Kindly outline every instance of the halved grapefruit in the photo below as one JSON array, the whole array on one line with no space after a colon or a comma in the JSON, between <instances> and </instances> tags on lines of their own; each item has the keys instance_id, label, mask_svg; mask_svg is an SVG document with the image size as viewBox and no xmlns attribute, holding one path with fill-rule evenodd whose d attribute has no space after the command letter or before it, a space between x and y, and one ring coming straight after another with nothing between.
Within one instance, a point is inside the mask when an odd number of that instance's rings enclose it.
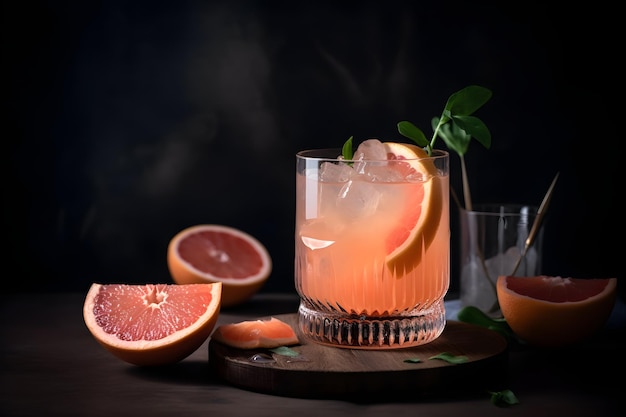
<instances>
[{"instance_id":1,"label":"halved grapefruit","mask_svg":"<svg viewBox=\"0 0 626 417\"><path fill-rule=\"evenodd\" d=\"M561 347L585 340L601 329L610 315L615 302L617 278L596 279L566 278L555 276L516 277L508 276L499 276L497 282L497 295L503 316L514 333L521 339L529 344L541 347Z\"/></svg>"},{"instance_id":2,"label":"halved grapefruit","mask_svg":"<svg viewBox=\"0 0 626 417\"><path fill-rule=\"evenodd\" d=\"M252 236L240 230L222 225L205 224L190 227L178 232L171 240L168 246L167 262L170 273L175 283L182 284L221 282L223 286L222 299L222 307L234 306L245 302L265 284L272 270L272 264L270 256L265 246Z\"/></svg>"},{"instance_id":3,"label":"halved grapefruit","mask_svg":"<svg viewBox=\"0 0 626 417\"><path fill-rule=\"evenodd\" d=\"M415 182L413 186L413 192L407 197L403 215L399 216L397 226L386 238L387 255L387 265L393 270L409 272L415 268L421 261L422 254L432 242L437 232L443 207L443 191L437 168L431 159L423 159L428 157L426 151L416 145L393 142L385 142L388 160L399 160L395 166L405 174L422 175L424 181Z\"/></svg>"},{"instance_id":4,"label":"halved grapefruit","mask_svg":"<svg viewBox=\"0 0 626 417\"><path fill-rule=\"evenodd\" d=\"M272 316L269 320L253 320L221 325L215 331L210 338L230 346L242 349L270 348L293 345L299 343L297 336L290 325Z\"/></svg>"},{"instance_id":5,"label":"halved grapefruit","mask_svg":"<svg viewBox=\"0 0 626 417\"><path fill-rule=\"evenodd\" d=\"M119 358L131 364L142 366L151 366L171 364L182 360L198 349L209 336L215 326L219 315L222 283L187 285L159 284L137 285L109 284L104 285L93 282L84 301L83 316L87 327L96 340L106 349Z\"/></svg>"}]
</instances>

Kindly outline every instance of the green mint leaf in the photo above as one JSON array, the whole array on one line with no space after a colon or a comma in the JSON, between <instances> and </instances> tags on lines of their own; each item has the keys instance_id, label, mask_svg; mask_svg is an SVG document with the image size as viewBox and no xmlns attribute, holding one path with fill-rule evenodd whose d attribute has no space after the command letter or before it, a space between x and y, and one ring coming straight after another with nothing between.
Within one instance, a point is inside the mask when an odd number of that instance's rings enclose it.
<instances>
[{"instance_id":1,"label":"green mint leaf","mask_svg":"<svg viewBox=\"0 0 626 417\"><path fill-rule=\"evenodd\" d=\"M448 149L455 152L459 155L463 167L465 167L464 158L472 137L489 150L491 143L491 134L484 123L480 119L470 116L492 98L492 93L489 89L475 85L470 85L452 94L447 100L440 117L432 118L431 123L434 132L429 143L421 130L408 121L398 122L397 127L400 134L415 141L420 146L425 147L430 156L437 138L442 138ZM463 191L467 208L471 208L471 195L466 170L462 169Z\"/></svg>"},{"instance_id":2,"label":"green mint leaf","mask_svg":"<svg viewBox=\"0 0 626 417\"><path fill-rule=\"evenodd\" d=\"M512 340L516 337L514 335L507 325L491 325L486 328L488 329L497 332L506 339L511 340Z\"/></svg>"},{"instance_id":3,"label":"green mint leaf","mask_svg":"<svg viewBox=\"0 0 626 417\"><path fill-rule=\"evenodd\" d=\"M481 310L474 306L464 306L457 314L458 320L467 323L472 324L492 330L497 332L507 339L511 340L515 338L515 336L505 319L501 318L494 319L490 317Z\"/></svg>"},{"instance_id":4,"label":"green mint leaf","mask_svg":"<svg viewBox=\"0 0 626 417\"><path fill-rule=\"evenodd\" d=\"M271 352L279 355L291 357L295 357L300 356L298 352L286 346L280 346L280 347L269 349Z\"/></svg>"},{"instance_id":5,"label":"green mint leaf","mask_svg":"<svg viewBox=\"0 0 626 417\"><path fill-rule=\"evenodd\" d=\"M345 160L352 160L353 158L353 136L351 136L344 144L342 148L342 155Z\"/></svg>"},{"instance_id":6,"label":"green mint leaf","mask_svg":"<svg viewBox=\"0 0 626 417\"><path fill-rule=\"evenodd\" d=\"M417 127L413 123L406 121L402 121L397 124L398 130L400 134L414 141L418 146L423 147L429 147L429 142L424 133Z\"/></svg>"},{"instance_id":7,"label":"green mint leaf","mask_svg":"<svg viewBox=\"0 0 626 417\"><path fill-rule=\"evenodd\" d=\"M471 136L464 131L456 124L445 124L440 127L438 134L444 141L449 149L454 151L460 156L466 154L471 138ZM439 121L439 118L433 118L431 122L434 130Z\"/></svg>"},{"instance_id":8,"label":"green mint leaf","mask_svg":"<svg viewBox=\"0 0 626 417\"><path fill-rule=\"evenodd\" d=\"M491 133L484 123L478 118L474 116L461 116L453 115L452 118L453 124L457 126L464 131L467 135L472 136L478 140L485 148L489 149L491 145Z\"/></svg>"},{"instance_id":9,"label":"green mint leaf","mask_svg":"<svg viewBox=\"0 0 626 417\"><path fill-rule=\"evenodd\" d=\"M421 359L417 357L412 358L406 359L402 362L409 363L420 363L421 361Z\"/></svg>"},{"instance_id":10,"label":"green mint leaf","mask_svg":"<svg viewBox=\"0 0 626 417\"><path fill-rule=\"evenodd\" d=\"M434 359L443 360L449 363L455 364L459 364L464 363L468 361L468 357L463 355L453 355L446 352L444 352L437 355L432 356L428 359L430 360Z\"/></svg>"},{"instance_id":11,"label":"green mint leaf","mask_svg":"<svg viewBox=\"0 0 626 417\"><path fill-rule=\"evenodd\" d=\"M492 93L489 89L479 86L471 85L452 94L448 99L440 117L431 119L433 135L429 143L421 130L408 121L399 122L397 126L400 134L415 141L419 146L427 148L429 154L434 145L437 138L441 137L448 148L463 156L467 151L471 137L475 137L485 148L490 148L491 142L491 135L487 127L480 119L470 116L491 98ZM447 127L452 120L452 128Z\"/></svg>"},{"instance_id":12,"label":"green mint leaf","mask_svg":"<svg viewBox=\"0 0 626 417\"><path fill-rule=\"evenodd\" d=\"M472 114L486 103L491 98L492 93L489 89L479 86L471 85L451 95L448 100L445 107L445 111L449 111L449 114L461 116L468 116Z\"/></svg>"},{"instance_id":13,"label":"green mint leaf","mask_svg":"<svg viewBox=\"0 0 626 417\"><path fill-rule=\"evenodd\" d=\"M471 306L466 306L459 310L457 317L460 321L476 325L483 327L488 327L494 325L494 321L487 315L483 311L476 307L469 305Z\"/></svg>"},{"instance_id":14,"label":"green mint leaf","mask_svg":"<svg viewBox=\"0 0 626 417\"><path fill-rule=\"evenodd\" d=\"M521 403L520 402L514 393L510 390L502 390L504 391L490 392L491 398L491 402L495 405L501 407L505 407Z\"/></svg>"}]
</instances>

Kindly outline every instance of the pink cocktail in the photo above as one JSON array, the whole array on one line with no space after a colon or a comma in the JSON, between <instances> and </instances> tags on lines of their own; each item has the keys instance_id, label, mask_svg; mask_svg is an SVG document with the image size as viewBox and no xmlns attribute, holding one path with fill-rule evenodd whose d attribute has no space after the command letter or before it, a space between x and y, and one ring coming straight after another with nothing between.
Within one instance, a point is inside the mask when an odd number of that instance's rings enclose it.
<instances>
[{"instance_id":1,"label":"pink cocktail","mask_svg":"<svg viewBox=\"0 0 626 417\"><path fill-rule=\"evenodd\" d=\"M350 162L340 158L340 150L316 150L297 153L295 253L295 285L301 300L299 311L299 326L305 335L317 342L340 347L371 349L388 349L420 345L436 339L445 328L445 312L443 300L449 286L450 237L449 218L449 157L447 151L435 150L431 155L414 145L369 140L362 143Z\"/></svg>"}]
</instances>

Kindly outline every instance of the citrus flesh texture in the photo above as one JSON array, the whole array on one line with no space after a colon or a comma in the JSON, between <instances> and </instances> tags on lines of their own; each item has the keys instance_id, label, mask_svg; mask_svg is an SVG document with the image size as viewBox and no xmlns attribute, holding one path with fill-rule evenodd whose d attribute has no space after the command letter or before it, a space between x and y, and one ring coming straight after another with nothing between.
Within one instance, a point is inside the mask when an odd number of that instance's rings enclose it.
<instances>
[{"instance_id":1,"label":"citrus flesh texture","mask_svg":"<svg viewBox=\"0 0 626 417\"><path fill-rule=\"evenodd\" d=\"M415 145L392 142L384 142L388 160L397 161L394 166L405 175L421 176L422 180L414 183L412 191L407 197L403 215L398 216L398 224L386 238L387 256L387 264L393 270L398 270L409 272L421 262L422 255L432 242L437 232L443 206L443 192L436 168L432 160L424 160L415 158L427 158L428 154L421 148Z\"/></svg>"},{"instance_id":2,"label":"citrus flesh texture","mask_svg":"<svg viewBox=\"0 0 626 417\"><path fill-rule=\"evenodd\" d=\"M602 328L610 315L615 302L617 278L591 279L569 278L546 276L522 277L500 276L497 281L497 294L502 313L507 323L518 337L529 344L540 347L560 347L580 342L591 337Z\"/></svg>"},{"instance_id":3,"label":"citrus flesh texture","mask_svg":"<svg viewBox=\"0 0 626 417\"><path fill-rule=\"evenodd\" d=\"M270 348L293 345L299 343L298 338L291 326L279 319L272 317L268 320L253 320L221 325L215 331L211 336L211 340L215 340L224 344L241 349Z\"/></svg>"},{"instance_id":4,"label":"citrus flesh texture","mask_svg":"<svg viewBox=\"0 0 626 417\"><path fill-rule=\"evenodd\" d=\"M174 282L178 284L187 284L219 282L223 284L221 306L228 307L238 305L246 301L262 287L268 279L272 269L272 263L271 258L266 248L257 239L242 231L228 226L206 224L193 226L182 230L173 237L168 245L167 262L170 273Z\"/></svg>"},{"instance_id":5,"label":"citrus flesh texture","mask_svg":"<svg viewBox=\"0 0 626 417\"><path fill-rule=\"evenodd\" d=\"M106 349L119 358L129 363L140 366L155 366L175 363L185 358L199 348L210 335L216 325L220 309L222 283L185 285L161 284L133 285L92 283L84 302L83 313L84 321L94 338Z\"/></svg>"}]
</instances>

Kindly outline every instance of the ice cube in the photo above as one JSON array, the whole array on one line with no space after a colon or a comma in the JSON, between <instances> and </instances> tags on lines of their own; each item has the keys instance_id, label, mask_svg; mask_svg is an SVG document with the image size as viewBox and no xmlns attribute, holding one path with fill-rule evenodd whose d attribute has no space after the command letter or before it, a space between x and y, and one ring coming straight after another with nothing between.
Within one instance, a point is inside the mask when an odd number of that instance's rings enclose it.
<instances>
[{"instance_id":1,"label":"ice cube","mask_svg":"<svg viewBox=\"0 0 626 417\"><path fill-rule=\"evenodd\" d=\"M380 140L376 139L369 139L362 142L358 147L353 157L354 160L387 160L387 153L384 144Z\"/></svg>"},{"instance_id":2,"label":"ice cube","mask_svg":"<svg viewBox=\"0 0 626 417\"><path fill-rule=\"evenodd\" d=\"M494 288L494 282L495 278L491 275L488 279L485 275L483 267L478 258L476 256L463 266L461 273L460 287L461 293L460 297L462 306L474 306L484 311L488 311L494 304L497 298ZM488 283L491 278L492 284Z\"/></svg>"},{"instance_id":3,"label":"ice cube","mask_svg":"<svg viewBox=\"0 0 626 417\"><path fill-rule=\"evenodd\" d=\"M338 197L337 203L337 207L341 213L344 219L354 221L367 217L375 213L381 199L381 195L376 186L368 182L355 180L351 180L343 186Z\"/></svg>"},{"instance_id":4,"label":"ice cube","mask_svg":"<svg viewBox=\"0 0 626 417\"><path fill-rule=\"evenodd\" d=\"M387 154L385 147L381 141L377 139L369 139L362 142L358 147L353 156L353 160L358 161L354 163L354 170L358 173L365 173L368 166L386 164ZM380 161L378 162L371 162L372 161ZM364 162L369 160L370 162ZM384 161L386 162L379 162Z\"/></svg>"},{"instance_id":5,"label":"ice cube","mask_svg":"<svg viewBox=\"0 0 626 417\"><path fill-rule=\"evenodd\" d=\"M349 180L352 175L354 171L348 164L342 163L337 164L329 162L325 162L321 164L320 171L320 180L324 182L345 182Z\"/></svg>"},{"instance_id":6,"label":"ice cube","mask_svg":"<svg viewBox=\"0 0 626 417\"><path fill-rule=\"evenodd\" d=\"M489 272L492 277L496 277L500 275L510 275L517 262L520 255L520 250L515 246L508 248L504 253L498 254L491 258L486 260L486 264L488 268Z\"/></svg>"},{"instance_id":7,"label":"ice cube","mask_svg":"<svg viewBox=\"0 0 626 417\"><path fill-rule=\"evenodd\" d=\"M369 181L376 182L397 182L405 180L404 175L398 170L388 165L383 166L377 165L369 165L364 170L366 175Z\"/></svg>"},{"instance_id":8,"label":"ice cube","mask_svg":"<svg viewBox=\"0 0 626 417\"><path fill-rule=\"evenodd\" d=\"M527 251L525 257L521 260L515 275L518 276L535 276L540 274L540 265L538 265L538 259L536 250L531 246ZM516 261L517 263L517 256Z\"/></svg>"},{"instance_id":9,"label":"ice cube","mask_svg":"<svg viewBox=\"0 0 626 417\"><path fill-rule=\"evenodd\" d=\"M488 278L485 275L483 267L478 257L474 257L462 267L460 285L462 306L472 305L477 307L486 312L490 309L495 302L497 296L494 290L498 276L503 275L510 275L518 261L521 251L517 246L513 246L504 251L484 261L491 281L493 285L489 284ZM517 269L515 276L531 276L538 275L537 264L537 252L531 247Z\"/></svg>"}]
</instances>

